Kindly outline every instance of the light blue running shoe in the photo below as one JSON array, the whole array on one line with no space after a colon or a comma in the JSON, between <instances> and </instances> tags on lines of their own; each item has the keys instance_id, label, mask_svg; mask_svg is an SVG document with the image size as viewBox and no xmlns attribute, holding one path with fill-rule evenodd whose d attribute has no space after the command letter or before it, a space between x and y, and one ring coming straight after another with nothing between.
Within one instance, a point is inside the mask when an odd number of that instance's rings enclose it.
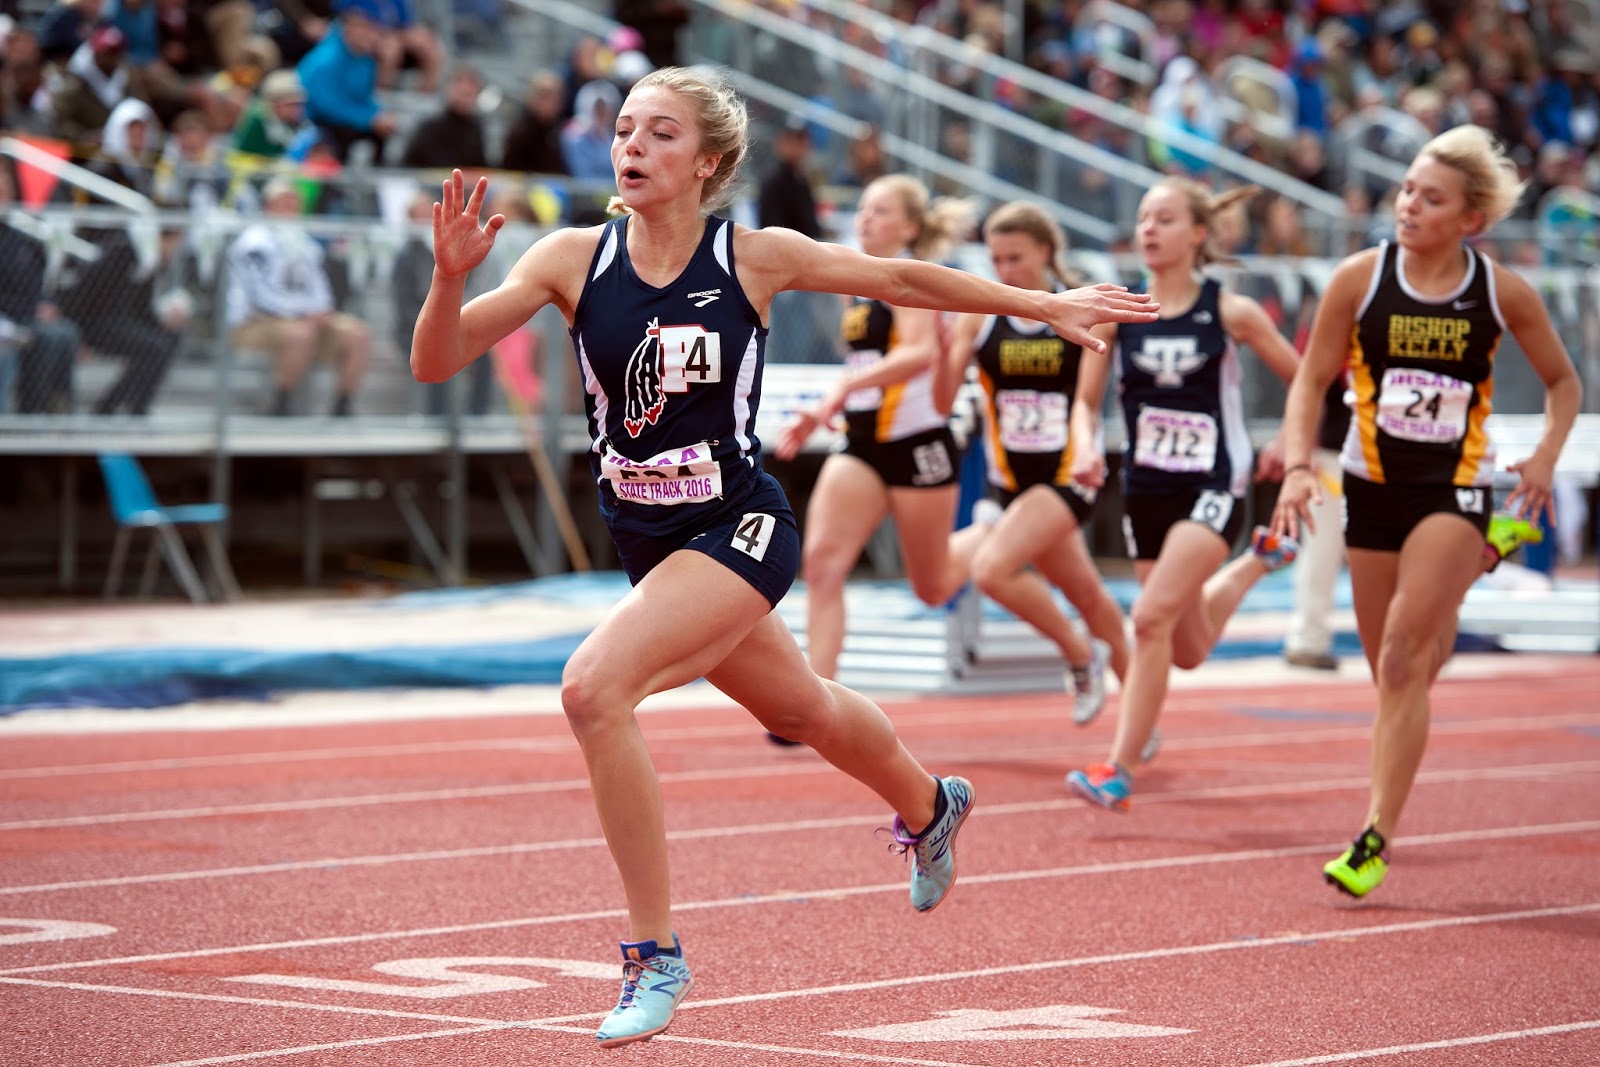
<instances>
[{"instance_id":1,"label":"light blue running shoe","mask_svg":"<svg viewBox=\"0 0 1600 1067\"><path fill-rule=\"evenodd\" d=\"M1066 776L1066 784L1070 790L1093 803L1113 811L1125 813L1129 810L1132 781L1131 776L1116 764L1107 763L1069 772Z\"/></svg>"},{"instance_id":2,"label":"light blue running shoe","mask_svg":"<svg viewBox=\"0 0 1600 1067\"><path fill-rule=\"evenodd\" d=\"M674 946L678 955L660 953L657 941L621 942L621 948L624 959L622 991L617 1005L604 1021L595 1035L601 1048L612 1048L638 1041L646 1041L667 1029L677 1006L692 988L693 981L690 970L682 955L680 942L674 932Z\"/></svg>"},{"instance_id":3,"label":"light blue running shoe","mask_svg":"<svg viewBox=\"0 0 1600 1067\"><path fill-rule=\"evenodd\" d=\"M944 811L919 835L913 835L897 814L893 824L894 839L903 852L910 852L913 858L913 870L910 882L910 897L913 907L920 912L932 911L945 897L956 879L954 848L955 838L970 810L973 800L973 789L970 782L960 777L934 778L944 798Z\"/></svg>"}]
</instances>

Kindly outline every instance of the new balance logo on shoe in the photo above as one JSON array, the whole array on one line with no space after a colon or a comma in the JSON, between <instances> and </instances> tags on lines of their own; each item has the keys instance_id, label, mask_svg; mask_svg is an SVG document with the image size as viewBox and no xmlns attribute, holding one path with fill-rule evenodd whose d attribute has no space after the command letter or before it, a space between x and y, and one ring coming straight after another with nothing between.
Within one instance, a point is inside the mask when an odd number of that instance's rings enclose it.
<instances>
[{"instance_id":1,"label":"new balance logo on shoe","mask_svg":"<svg viewBox=\"0 0 1600 1067\"><path fill-rule=\"evenodd\" d=\"M938 780L944 799L944 812L920 837L912 835L898 815L894 819L893 830L895 841L904 850L910 852L913 862L910 890L910 897L913 907L920 912L930 911L944 899L955 879L954 839L971 808L973 794L971 784L964 779L952 776Z\"/></svg>"},{"instance_id":2,"label":"new balance logo on shoe","mask_svg":"<svg viewBox=\"0 0 1600 1067\"><path fill-rule=\"evenodd\" d=\"M720 296L721 291L720 288L690 293L687 298L694 303L696 307L705 307L710 303L716 301Z\"/></svg>"}]
</instances>

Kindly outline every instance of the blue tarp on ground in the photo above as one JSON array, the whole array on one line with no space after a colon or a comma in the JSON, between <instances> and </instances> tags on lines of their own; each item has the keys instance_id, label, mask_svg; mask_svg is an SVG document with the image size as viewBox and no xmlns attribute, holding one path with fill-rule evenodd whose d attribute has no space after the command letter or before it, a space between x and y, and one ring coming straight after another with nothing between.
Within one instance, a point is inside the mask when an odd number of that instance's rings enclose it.
<instances>
[{"instance_id":1,"label":"blue tarp on ground","mask_svg":"<svg viewBox=\"0 0 1600 1067\"><path fill-rule=\"evenodd\" d=\"M409 646L341 651L280 650L264 651L235 648L166 648L157 646L0 661L0 715L29 709L75 707L145 708L174 705L202 699L268 699L274 692L426 687L484 687L514 684L557 684L567 660L586 634L576 633L525 641L459 646L419 647Z\"/></svg>"},{"instance_id":2,"label":"blue tarp on ground","mask_svg":"<svg viewBox=\"0 0 1600 1067\"><path fill-rule=\"evenodd\" d=\"M26 658L0 659L0 715L31 709L73 707L141 708L166 706L204 699L267 699L274 694L293 691L431 687L486 687L517 684L557 684L568 658L588 632L582 631L530 639L462 644L404 644L331 650L151 645ZM419 591L360 606L363 611L454 609L527 600L547 610L551 604L589 610L614 604L627 590L626 578L616 571L558 576L491 587ZM919 603L901 581L852 584L851 596L868 598L877 618L933 618L940 613ZM1284 571L1267 576L1249 594L1240 612L1287 612L1292 606L1292 576ZM1229 659L1281 655L1281 638L1243 637L1224 639L1213 658ZM1138 590L1133 579L1114 579L1107 582L1114 598L1127 610ZM1360 654L1353 633L1337 634L1334 650L1339 656ZM1336 588L1336 608L1349 607L1349 583L1342 577ZM985 614L1005 618L1001 608L986 602Z\"/></svg>"}]
</instances>

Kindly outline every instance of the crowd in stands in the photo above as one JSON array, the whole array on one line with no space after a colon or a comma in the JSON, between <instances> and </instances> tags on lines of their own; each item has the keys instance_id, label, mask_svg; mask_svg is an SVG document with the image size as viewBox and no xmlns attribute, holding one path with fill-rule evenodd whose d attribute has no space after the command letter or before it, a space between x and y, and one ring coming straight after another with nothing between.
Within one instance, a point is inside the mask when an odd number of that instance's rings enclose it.
<instances>
[{"instance_id":1,"label":"crowd in stands","mask_svg":"<svg viewBox=\"0 0 1600 1067\"><path fill-rule=\"evenodd\" d=\"M260 209L267 179L289 170L300 177L300 214L377 213L372 203L352 204L346 184L315 184L354 167L497 170L544 176L555 184L526 184L510 202L534 222L596 218L610 182L611 122L630 83L655 66L678 62L685 29L714 45L717 27L690 26L690 5L677 0L614 0L619 32L577 38L560 68L532 71L504 122L486 126L484 74L450 57L467 46L497 40L508 14L501 0L447 0L457 33L443 41L424 16L426 0L59 0L49 5L0 0L0 133L30 138L171 210ZM1592 248L1600 183L1600 0L1125 0L1114 22L1095 15L1100 0L1032 0L1019 34L1008 25L1002 0L872 0L894 31L867 29L833 13L833 0L748 0L895 64L912 64L916 24L982 51L1021 59L1035 70L1210 143L1242 153L1346 200L1352 218L1376 218L1393 183L1335 166L1354 125L1368 148L1468 121L1488 127L1506 141L1531 182L1518 214L1580 235ZM816 191L822 216L890 167L880 136L893 109L893 83L761 34L754 41L763 77L858 120L855 137L837 137L812 124L803 160L791 152L799 127L776 115L753 184L776 169ZM982 73L977 64L941 60L931 68L944 84L1153 167L1216 182L1225 180L1191 142L1134 134L1096 114ZM35 338L28 363L34 382L57 383L60 351L103 329L62 314L46 294L0 308L0 348L8 330ZM1341 254L1308 238L1290 202L1266 196L1225 222L1221 243L1234 253ZM160 384L153 333L122 332L116 353ZM1105 177L1088 167L1079 185L1047 192L1101 214ZM97 403L104 410L146 411L149 391L123 389ZM59 410L65 391L48 384L12 406ZM432 103L430 113L398 114L391 105L395 88ZM8 173L6 195L31 203L70 196L66 189L19 191ZM945 152L961 156L971 132L952 121L941 132ZM145 316L140 331L182 330L175 314ZM1513 259L1532 265L1546 254L1530 241ZM1240 75L1239 56L1281 76ZM1293 116L1281 129L1265 119L1274 107ZM134 276L148 276L150 255L141 251ZM47 305L25 316L18 303Z\"/></svg>"},{"instance_id":2,"label":"crowd in stands","mask_svg":"<svg viewBox=\"0 0 1600 1067\"><path fill-rule=\"evenodd\" d=\"M1593 204L1600 182L1600 5L1591 0L1259 0L1055 0L1023 4L1023 32L1011 33L1006 12L1017 6L996 0L877 0L870 6L891 19L877 26L837 15L841 3L761 0L761 5L888 63L930 74L946 86L1058 129L1124 158L1219 185L1230 179L1191 148L1197 140L1247 156L1323 191L1344 197L1353 218L1376 218L1394 189L1393 173L1352 172L1344 165L1352 147L1364 147L1403 166L1423 141L1451 126L1471 122L1487 127L1505 141L1531 184L1517 217L1593 230ZM872 125L885 121L893 78L868 83L854 67L768 37L756 42L760 72L785 88ZM1148 117L1158 134L1134 137L1091 107L1070 106L1008 78L991 76L970 59L920 54L916 28L936 31L976 52L1017 59L1051 79ZM1080 180L1053 191L1056 198L1109 218L1104 175L1086 166ZM948 111L940 115L944 153L960 159L972 143L966 122ZM997 152L990 166L1026 186L1035 182L1022 150ZM1248 221L1238 251L1253 252L1265 236L1265 198ZM836 167L844 151L818 128L819 153ZM1545 201L1557 187L1578 195ZM1540 256L1526 248L1518 258L1532 265ZM1347 248L1320 247L1315 251L1337 255Z\"/></svg>"}]
</instances>

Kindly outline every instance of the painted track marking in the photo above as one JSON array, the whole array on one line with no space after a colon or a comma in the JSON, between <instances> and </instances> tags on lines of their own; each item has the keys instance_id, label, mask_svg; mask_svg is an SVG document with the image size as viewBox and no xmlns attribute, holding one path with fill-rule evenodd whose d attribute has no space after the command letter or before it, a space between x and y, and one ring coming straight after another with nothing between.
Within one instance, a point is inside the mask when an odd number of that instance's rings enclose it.
<instances>
[{"instance_id":1,"label":"painted track marking","mask_svg":"<svg viewBox=\"0 0 1600 1067\"><path fill-rule=\"evenodd\" d=\"M0 969L0 980L6 976L124 965L301 948L374 943L405 939L534 927L626 917L626 909L614 908L581 912L396 931L329 936L257 944L65 962ZM985 884L1236 863L1242 859L1259 860L1293 857L1337 849L1342 841L1269 850L1253 850L1131 860L1112 863L962 876L962 885ZM678 903L674 911L707 911L786 903L819 898L834 900L885 893L905 893L905 880L888 883L782 892ZM1393 844L1410 848L1478 840L1516 838L1600 831L1600 821L1464 830L1398 838Z\"/></svg>"},{"instance_id":2,"label":"painted track marking","mask_svg":"<svg viewBox=\"0 0 1600 1067\"><path fill-rule=\"evenodd\" d=\"M1375 937L1499 923L1511 923L1600 912L1600 902L1304 932L1246 940L1231 940L939 973L900 977L684 1002L679 1011L817 997L900 987L912 983L950 982L1114 964L1252 950L1361 937ZM606 1011L519 1021L476 1019L302 1002L51 981L0 976L0 984L204 1001L286 1007L348 1014L373 1015L468 1024L451 1034L523 1026L540 1030L604 1019ZM300 1048L245 1054L253 1060L300 1053ZM237 1056L184 1062L184 1067L244 1061ZM686 1040L728 1048L778 1048L733 1042ZM1262 1067L1339 1062L1338 1058L1287 1061ZM917 1063L922 1061L848 1056L873 1062ZM425 1039L434 1035L395 1035L386 1042ZM1377 1050L1368 1053L1340 1054L1346 1058L1369 1058L1389 1051ZM811 1049L782 1049L811 1055ZM1447 1047L1432 1042L1419 1048ZM657 1040L674 1040L669 1034ZM1580 1028L1600 1024L1575 1024ZM942 1064L938 1067L966 1067Z\"/></svg>"},{"instance_id":3,"label":"painted track marking","mask_svg":"<svg viewBox=\"0 0 1600 1067\"><path fill-rule=\"evenodd\" d=\"M1303 1067L1406 1054L1419 1051L1438 1050L1599 1029L1600 1020L1587 1020L1580 1022L1456 1038L1332 1054L1253 1065L1253 1067Z\"/></svg>"}]
</instances>

